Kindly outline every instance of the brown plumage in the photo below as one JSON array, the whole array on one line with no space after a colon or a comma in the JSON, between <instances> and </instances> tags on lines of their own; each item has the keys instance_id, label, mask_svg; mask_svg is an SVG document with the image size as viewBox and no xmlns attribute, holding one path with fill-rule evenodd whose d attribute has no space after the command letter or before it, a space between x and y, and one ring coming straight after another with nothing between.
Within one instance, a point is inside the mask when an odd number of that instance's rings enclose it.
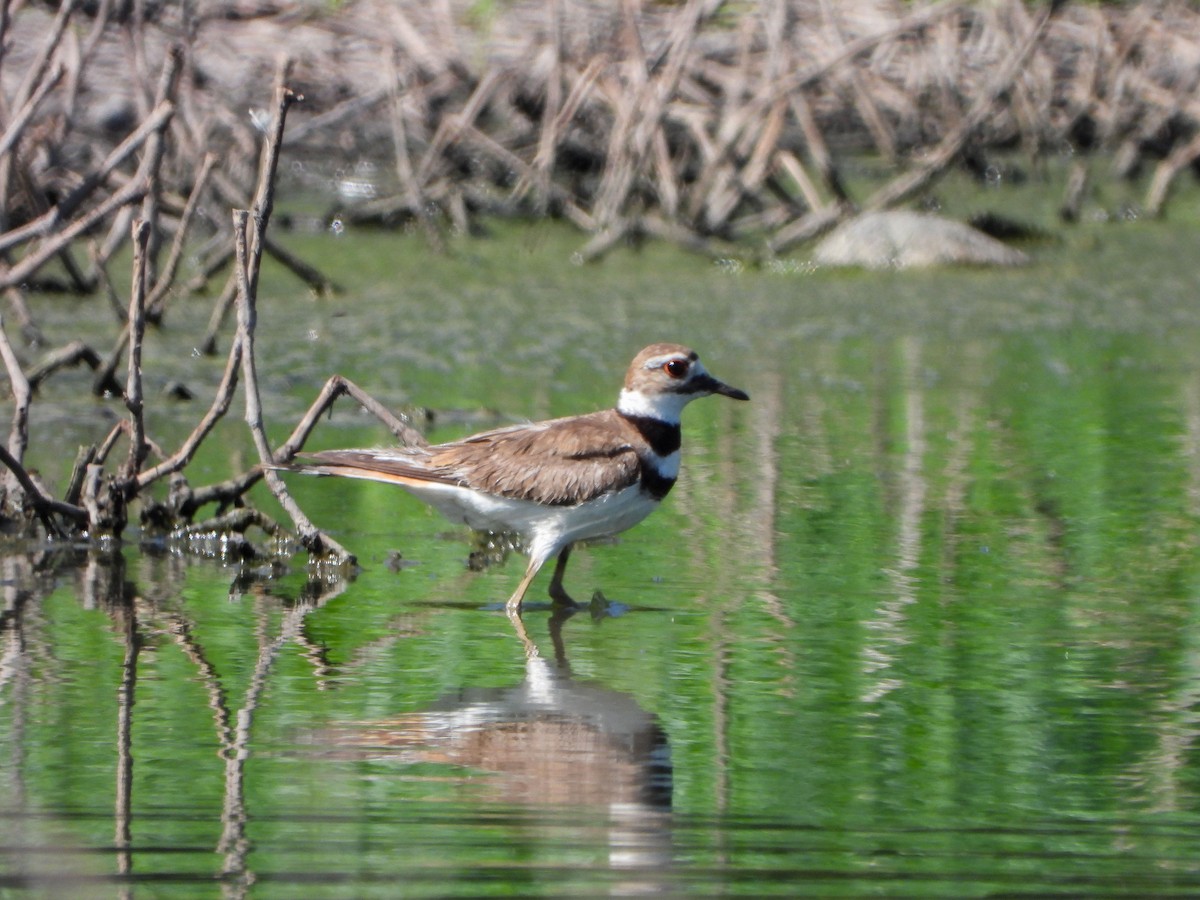
<instances>
[{"instance_id":1,"label":"brown plumage","mask_svg":"<svg viewBox=\"0 0 1200 900\"><path fill-rule=\"evenodd\" d=\"M710 376L691 349L673 344L654 344L644 349L630 364L616 409L498 429L439 445L372 450L330 450L306 455L298 471L395 483L439 510L450 519L482 530L514 532L523 539L530 557L525 576L507 604L510 612L518 612L529 584L547 558L559 556L550 592L555 601L569 599L560 584L573 542L619 533L645 518L674 485L680 462L680 412L691 400L714 393L745 401L748 395Z\"/></svg>"},{"instance_id":2,"label":"brown plumage","mask_svg":"<svg viewBox=\"0 0 1200 900\"><path fill-rule=\"evenodd\" d=\"M416 480L462 486L503 497L554 506L583 503L606 492L629 486L637 482L642 466L634 441L640 440L638 428L612 409L595 413L494 430L449 443L404 451L405 456L394 455L396 451L326 451L303 456L312 469L336 476L341 468L369 469L377 476L393 476L398 483Z\"/></svg>"}]
</instances>

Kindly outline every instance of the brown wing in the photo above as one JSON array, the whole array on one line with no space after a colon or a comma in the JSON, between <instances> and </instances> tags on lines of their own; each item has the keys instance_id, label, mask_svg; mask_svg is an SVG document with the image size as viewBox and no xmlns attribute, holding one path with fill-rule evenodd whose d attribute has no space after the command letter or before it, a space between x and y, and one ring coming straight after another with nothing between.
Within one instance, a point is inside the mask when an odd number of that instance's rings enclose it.
<instances>
[{"instance_id":1,"label":"brown wing","mask_svg":"<svg viewBox=\"0 0 1200 900\"><path fill-rule=\"evenodd\" d=\"M495 430L445 444L419 448L387 450L335 450L302 455L312 462L303 469L316 474L338 475L405 484L424 482L460 485L508 498L529 500L549 505L572 505L636 483L640 468L637 453L629 441L629 426L611 410L593 414Z\"/></svg>"},{"instance_id":2,"label":"brown wing","mask_svg":"<svg viewBox=\"0 0 1200 900\"><path fill-rule=\"evenodd\" d=\"M473 488L509 498L524 499L550 505L572 505L636 483L641 466L631 441L628 426L612 410L593 414L492 431L455 442L429 448L431 471L453 473Z\"/></svg>"}]
</instances>

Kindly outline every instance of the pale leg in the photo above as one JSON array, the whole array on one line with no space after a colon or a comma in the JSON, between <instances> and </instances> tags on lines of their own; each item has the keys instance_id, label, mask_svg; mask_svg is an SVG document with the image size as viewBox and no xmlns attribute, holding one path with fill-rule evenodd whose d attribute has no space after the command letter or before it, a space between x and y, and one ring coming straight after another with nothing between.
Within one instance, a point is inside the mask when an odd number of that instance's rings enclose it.
<instances>
[{"instance_id":1,"label":"pale leg","mask_svg":"<svg viewBox=\"0 0 1200 900\"><path fill-rule=\"evenodd\" d=\"M520 615L521 611L523 598L531 583L541 567L541 563L531 558L525 573L516 589L506 603L506 611L511 615Z\"/></svg>"}]
</instances>

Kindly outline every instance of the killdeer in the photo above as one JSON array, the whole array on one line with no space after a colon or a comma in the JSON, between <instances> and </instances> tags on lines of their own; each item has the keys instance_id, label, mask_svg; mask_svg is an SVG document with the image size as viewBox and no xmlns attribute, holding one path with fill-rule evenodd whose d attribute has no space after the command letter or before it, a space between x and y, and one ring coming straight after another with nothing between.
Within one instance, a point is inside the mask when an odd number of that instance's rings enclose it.
<instances>
[{"instance_id":1,"label":"killdeer","mask_svg":"<svg viewBox=\"0 0 1200 900\"><path fill-rule=\"evenodd\" d=\"M644 348L631 362L615 409L497 429L443 444L382 449L331 450L302 455L309 462L294 468L300 472L365 479L399 485L455 522L478 530L517 534L529 558L525 573L506 605L509 614L518 614L529 585L547 560L558 555L549 593L554 602L571 603L562 583L572 546L578 541L613 535L634 526L654 510L674 485L680 468L680 416L684 406L699 397L715 394L748 401L749 395L710 376L693 350L676 344L658 343Z\"/></svg>"}]
</instances>

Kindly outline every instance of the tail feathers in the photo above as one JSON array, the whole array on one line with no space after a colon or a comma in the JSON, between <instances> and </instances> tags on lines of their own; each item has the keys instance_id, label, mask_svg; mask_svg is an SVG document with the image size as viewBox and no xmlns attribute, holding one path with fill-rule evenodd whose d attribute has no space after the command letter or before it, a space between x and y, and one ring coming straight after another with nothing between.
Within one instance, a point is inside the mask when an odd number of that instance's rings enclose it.
<instances>
[{"instance_id":1,"label":"tail feathers","mask_svg":"<svg viewBox=\"0 0 1200 900\"><path fill-rule=\"evenodd\" d=\"M307 463L293 463L264 466L278 471L317 476L331 476L366 479L384 482L395 482L399 480L393 475L359 466L324 463L317 464Z\"/></svg>"},{"instance_id":2,"label":"tail feathers","mask_svg":"<svg viewBox=\"0 0 1200 900\"><path fill-rule=\"evenodd\" d=\"M342 474L340 467L336 467L328 465L319 465L299 463L291 463L289 464L278 464L264 467L279 471L300 474L322 476L337 475Z\"/></svg>"},{"instance_id":3,"label":"tail feathers","mask_svg":"<svg viewBox=\"0 0 1200 900\"><path fill-rule=\"evenodd\" d=\"M378 482L417 487L430 484L458 484L457 480L438 473L428 471L405 460L390 455L375 455L365 451L325 451L315 454L302 454L303 459L313 461L271 466L279 470L319 476L333 476L369 480Z\"/></svg>"}]
</instances>

